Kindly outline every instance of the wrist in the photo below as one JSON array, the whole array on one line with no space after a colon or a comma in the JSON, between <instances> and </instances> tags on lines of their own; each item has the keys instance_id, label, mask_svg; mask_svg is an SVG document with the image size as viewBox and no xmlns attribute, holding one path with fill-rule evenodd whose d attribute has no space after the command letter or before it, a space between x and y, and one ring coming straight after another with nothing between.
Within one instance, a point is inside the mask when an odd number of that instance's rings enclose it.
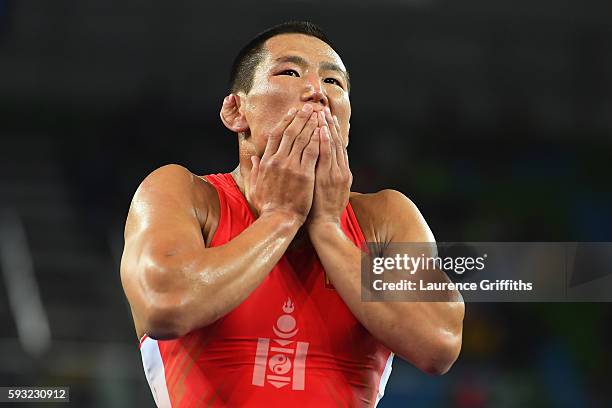
<instances>
[{"instance_id":1,"label":"wrist","mask_svg":"<svg viewBox=\"0 0 612 408\"><path fill-rule=\"evenodd\" d=\"M273 220L281 225L286 227L289 229L293 229L297 230L303 225L305 221L305 217L295 213L287 211L277 210L268 210L260 213L258 219L266 219Z\"/></svg>"},{"instance_id":2,"label":"wrist","mask_svg":"<svg viewBox=\"0 0 612 408\"><path fill-rule=\"evenodd\" d=\"M314 219L308 220L307 225L308 231L311 235L322 234L328 234L333 233L338 231L342 231L340 219L333 217L322 219Z\"/></svg>"}]
</instances>

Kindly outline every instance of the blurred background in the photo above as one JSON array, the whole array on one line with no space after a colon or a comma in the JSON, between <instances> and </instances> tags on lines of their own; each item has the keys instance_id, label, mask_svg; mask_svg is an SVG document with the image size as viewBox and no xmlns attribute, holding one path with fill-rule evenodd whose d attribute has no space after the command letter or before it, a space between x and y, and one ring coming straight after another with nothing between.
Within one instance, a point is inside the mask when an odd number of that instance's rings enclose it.
<instances>
[{"instance_id":1,"label":"blurred background","mask_svg":"<svg viewBox=\"0 0 612 408\"><path fill-rule=\"evenodd\" d=\"M349 151L355 191L370 192L389 187L402 191L418 205L439 241L612 241L612 189L609 182L612 147L612 5L611 1L523 0L505 1L380 0L338 1L236 1L212 4L201 1L14 1L0 0L0 363L0 385L70 385L72 405L82 407L142 407L154 405L142 367L135 334L119 278L123 225L132 195L146 174L166 163L181 163L197 174L232 171L237 162L236 137L224 129L217 114L226 91L231 61L242 45L256 33L283 20L307 19L323 26L351 72L353 113ZM487 304L467 304L462 355L448 375L430 378L398 359L380 407L612 407L610 383L612 309L610 304Z\"/></svg>"}]
</instances>

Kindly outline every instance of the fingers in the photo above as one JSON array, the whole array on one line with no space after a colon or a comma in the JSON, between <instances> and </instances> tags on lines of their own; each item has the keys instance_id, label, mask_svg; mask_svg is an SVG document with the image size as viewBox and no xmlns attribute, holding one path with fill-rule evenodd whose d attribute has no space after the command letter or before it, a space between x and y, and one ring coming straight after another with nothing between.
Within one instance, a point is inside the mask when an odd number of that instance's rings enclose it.
<instances>
[{"instance_id":1,"label":"fingers","mask_svg":"<svg viewBox=\"0 0 612 408\"><path fill-rule=\"evenodd\" d=\"M266 158L271 155L275 154L279 149L281 142L283 138L283 134L287 128L292 122L296 117L297 110L295 108L291 108L287 113L277 127L269 134L265 150L262 158Z\"/></svg>"},{"instance_id":2,"label":"fingers","mask_svg":"<svg viewBox=\"0 0 612 408\"><path fill-rule=\"evenodd\" d=\"M328 128L330 138L331 154L331 159L332 167L337 166L341 166L344 164L344 160L342 156L342 152L338 149L342 147L342 146L337 125L337 123L331 115L330 109L326 108L323 113L327 128Z\"/></svg>"},{"instance_id":3,"label":"fingers","mask_svg":"<svg viewBox=\"0 0 612 408\"><path fill-rule=\"evenodd\" d=\"M297 162L299 164L303 155L303 151L310 142L312 138L313 134L315 130L318 126L316 113L312 113L311 116L302 130L297 136L294 141L289 154L293 161Z\"/></svg>"},{"instance_id":4,"label":"fingers","mask_svg":"<svg viewBox=\"0 0 612 408\"><path fill-rule=\"evenodd\" d=\"M245 187L246 191L245 190L247 199L251 198L254 190L256 189L257 180L259 172L260 164L260 158L254 154L251 158L251 162L252 164L249 176L249 180Z\"/></svg>"},{"instance_id":5,"label":"fingers","mask_svg":"<svg viewBox=\"0 0 612 408\"><path fill-rule=\"evenodd\" d=\"M313 107L309 104L305 104L301 110L297 112L293 120L281 134L281 141L277 153L285 156L290 154L295 139L302 131L307 123L310 119L313 112Z\"/></svg>"},{"instance_id":6,"label":"fingers","mask_svg":"<svg viewBox=\"0 0 612 408\"><path fill-rule=\"evenodd\" d=\"M322 128L316 127L313 132L308 143L304 149L301 156L301 166L309 172L313 172L317 163L317 159L319 158L321 129Z\"/></svg>"},{"instance_id":7,"label":"fingers","mask_svg":"<svg viewBox=\"0 0 612 408\"><path fill-rule=\"evenodd\" d=\"M250 176L251 185L254 186L258 176L259 170L260 159L258 156L254 155L251 158L252 165L251 169Z\"/></svg>"},{"instance_id":8,"label":"fingers","mask_svg":"<svg viewBox=\"0 0 612 408\"><path fill-rule=\"evenodd\" d=\"M320 128L320 134L319 138L320 140L319 155L317 169L320 169L325 172L329 172L332 166L332 153L331 140L329 130L327 126L325 126Z\"/></svg>"},{"instance_id":9,"label":"fingers","mask_svg":"<svg viewBox=\"0 0 612 408\"><path fill-rule=\"evenodd\" d=\"M333 117L337 134L338 145L337 145L340 156L338 159L339 166L343 164L347 169L349 168L347 147L344 140L342 139L341 134L340 125L337 116L334 115Z\"/></svg>"}]
</instances>

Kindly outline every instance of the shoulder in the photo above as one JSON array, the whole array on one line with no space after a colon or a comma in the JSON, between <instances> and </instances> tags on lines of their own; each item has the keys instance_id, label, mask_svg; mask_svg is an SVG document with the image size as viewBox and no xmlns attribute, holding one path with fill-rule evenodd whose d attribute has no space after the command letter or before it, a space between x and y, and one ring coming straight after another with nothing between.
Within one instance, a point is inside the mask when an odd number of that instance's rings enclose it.
<instances>
[{"instance_id":1,"label":"shoulder","mask_svg":"<svg viewBox=\"0 0 612 408\"><path fill-rule=\"evenodd\" d=\"M364 193L351 192L350 202L355 212L360 214L362 217L370 219L374 221L380 221L386 218L410 218L415 216L420 213L416 205L407 197L402 193L396 190L389 189L386 189L373 193L364 194Z\"/></svg>"},{"instance_id":2,"label":"shoulder","mask_svg":"<svg viewBox=\"0 0 612 408\"><path fill-rule=\"evenodd\" d=\"M374 193L366 194L351 192L350 202L353 209L366 238L376 242L390 242L394 241L401 242L430 242L435 240L424 218L415 203L401 192L391 189L385 189Z\"/></svg>"},{"instance_id":3,"label":"shoulder","mask_svg":"<svg viewBox=\"0 0 612 408\"><path fill-rule=\"evenodd\" d=\"M188 211L193 211L193 215L199 219L200 223L204 224L208 210L212 207L218 207L218 201L216 189L202 178L194 174L184 166L176 164L167 164L156 169L146 176L135 192L130 209L130 216L134 217L141 211L149 212L154 211L159 207L181 209Z\"/></svg>"},{"instance_id":4,"label":"shoulder","mask_svg":"<svg viewBox=\"0 0 612 408\"><path fill-rule=\"evenodd\" d=\"M158 168L145 177L135 193L135 197L147 197L151 195L160 194L187 193L195 195L199 193L206 194L215 189L209 183L194 174L185 167L178 164L168 164Z\"/></svg>"},{"instance_id":5,"label":"shoulder","mask_svg":"<svg viewBox=\"0 0 612 408\"><path fill-rule=\"evenodd\" d=\"M191 198L195 201L210 196L216 196L216 189L211 185L202 177L197 176L185 167L178 164L168 164L158 168L150 173L142 182L135 193L135 198L154 198L160 195L182 195Z\"/></svg>"}]
</instances>

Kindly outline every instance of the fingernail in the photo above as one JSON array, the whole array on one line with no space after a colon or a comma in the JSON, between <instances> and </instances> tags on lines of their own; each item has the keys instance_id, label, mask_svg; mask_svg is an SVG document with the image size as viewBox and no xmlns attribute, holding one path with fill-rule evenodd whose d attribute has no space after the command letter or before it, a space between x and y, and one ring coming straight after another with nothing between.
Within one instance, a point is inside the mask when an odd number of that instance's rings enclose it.
<instances>
[{"instance_id":1,"label":"fingernail","mask_svg":"<svg viewBox=\"0 0 612 408\"><path fill-rule=\"evenodd\" d=\"M289 110L287 114L290 116L294 115L297 111L297 109L296 108L293 108L289 109Z\"/></svg>"},{"instance_id":2,"label":"fingernail","mask_svg":"<svg viewBox=\"0 0 612 408\"><path fill-rule=\"evenodd\" d=\"M324 109L326 114L332 115L331 114L330 108L326 106Z\"/></svg>"},{"instance_id":3,"label":"fingernail","mask_svg":"<svg viewBox=\"0 0 612 408\"><path fill-rule=\"evenodd\" d=\"M312 105L308 104L305 104L303 108L301 109L305 112L308 113L313 111L313 109Z\"/></svg>"}]
</instances>

